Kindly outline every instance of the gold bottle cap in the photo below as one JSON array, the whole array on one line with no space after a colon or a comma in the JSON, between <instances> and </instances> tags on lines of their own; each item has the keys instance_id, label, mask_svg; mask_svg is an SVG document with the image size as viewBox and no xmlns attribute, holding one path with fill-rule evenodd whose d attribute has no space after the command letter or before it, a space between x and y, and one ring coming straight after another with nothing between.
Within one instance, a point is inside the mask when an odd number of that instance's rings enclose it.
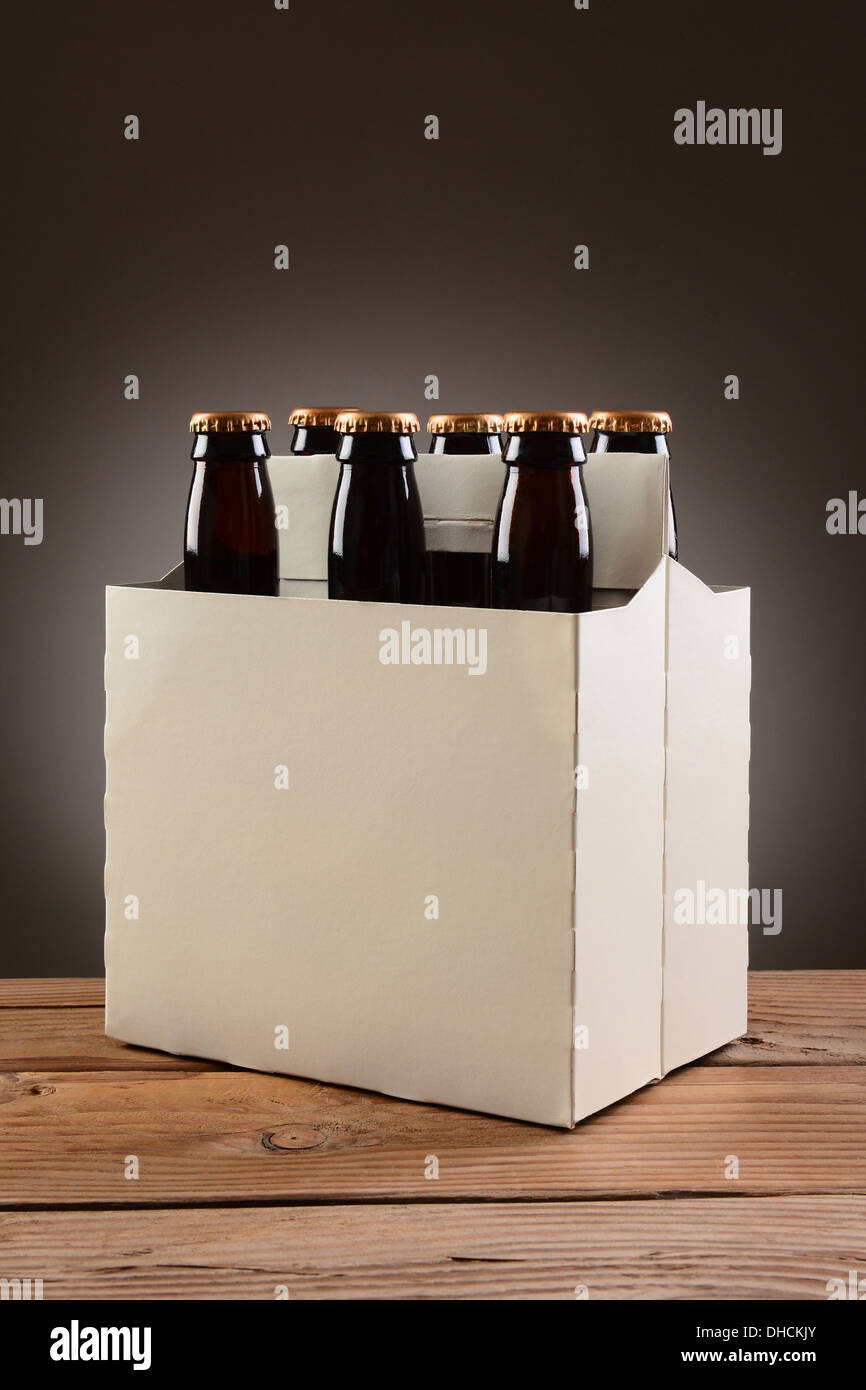
<instances>
[{"instance_id":1,"label":"gold bottle cap","mask_svg":"<svg viewBox=\"0 0 866 1390\"><path fill-rule=\"evenodd\" d=\"M288 424L297 428L334 428L337 417L341 414L358 409L353 407L317 406L319 407L300 407L293 409L288 419Z\"/></svg>"},{"instance_id":2,"label":"gold bottle cap","mask_svg":"<svg viewBox=\"0 0 866 1390\"><path fill-rule=\"evenodd\" d=\"M435 435L454 434L499 434L503 428L503 416L498 413L477 412L479 413L440 413L432 415L428 418L426 428L428 432Z\"/></svg>"},{"instance_id":3,"label":"gold bottle cap","mask_svg":"<svg viewBox=\"0 0 866 1390\"><path fill-rule=\"evenodd\" d=\"M664 411L618 410L594 410L589 419L590 428L607 433L641 433L664 434L672 432L672 423L670 415Z\"/></svg>"},{"instance_id":4,"label":"gold bottle cap","mask_svg":"<svg viewBox=\"0 0 866 1390\"><path fill-rule=\"evenodd\" d=\"M346 410L337 415L333 427L342 434L371 433L413 434L420 431L418 416L410 412L371 412L356 410Z\"/></svg>"},{"instance_id":5,"label":"gold bottle cap","mask_svg":"<svg viewBox=\"0 0 866 1390\"><path fill-rule=\"evenodd\" d=\"M191 416L189 428L191 433L263 432L272 428L270 419L267 414L260 412L235 411L225 412L197 412Z\"/></svg>"},{"instance_id":6,"label":"gold bottle cap","mask_svg":"<svg viewBox=\"0 0 866 1390\"><path fill-rule=\"evenodd\" d=\"M508 433L547 432L555 433L580 434L587 432L589 425L587 417L583 412L533 411L513 411L505 414L503 421L503 430Z\"/></svg>"}]
</instances>

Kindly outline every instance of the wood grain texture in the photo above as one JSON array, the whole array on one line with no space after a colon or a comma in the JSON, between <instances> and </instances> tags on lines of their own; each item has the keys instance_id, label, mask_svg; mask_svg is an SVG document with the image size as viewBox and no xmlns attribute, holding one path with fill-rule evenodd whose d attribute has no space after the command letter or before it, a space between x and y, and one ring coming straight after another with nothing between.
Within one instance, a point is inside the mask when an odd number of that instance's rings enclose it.
<instances>
[{"instance_id":1,"label":"wood grain texture","mask_svg":"<svg viewBox=\"0 0 866 1390\"><path fill-rule=\"evenodd\" d=\"M805 971L801 972L751 972L749 978L749 1014L747 1035L703 1059L705 1065L783 1065L787 1066L866 1065L866 971Z\"/></svg>"},{"instance_id":2,"label":"wood grain texture","mask_svg":"<svg viewBox=\"0 0 866 1390\"><path fill-rule=\"evenodd\" d=\"M99 978L32 978L0 979L0 1008L11 1007L76 1007L87 1006L104 1007L105 987L103 979Z\"/></svg>"},{"instance_id":3,"label":"wood grain texture","mask_svg":"<svg viewBox=\"0 0 866 1390\"><path fill-rule=\"evenodd\" d=\"M752 972L749 984L749 1031L747 1036L696 1062L694 1066L866 1065L866 971L816 972ZM105 1038L102 1015L104 984L101 980L0 980L0 1071L66 1070L160 1070L177 1071L228 1070L223 1064L127 1046Z\"/></svg>"},{"instance_id":4,"label":"wood grain texture","mask_svg":"<svg viewBox=\"0 0 866 1390\"><path fill-rule=\"evenodd\" d=\"M127 1045L106 1037L104 1031L103 1007L46 1006L32 1007L0 1007L0 1071L13 1072L52 1071L183 1071L194 1072L226 1069L219 1063L204 1059L188 1058Z\"/></svg>"},{"instance_id":5,"label":"wood grain texture","mask_svg":"<svg viewBox=\"0 0 866 1390\"><path fill-rule=\"evenodd\" d=\"M363 1207L208 1209L168 1211L0 1214L1 1275L44 1279L44 1299L273 1299L282 1285L293 1300L573 1300L581 1287L591 1299L824 1300L828 1281L866 1267L866 1202L863 1198L801 1197L537 1204L493 1203Z\"/></svg>"},{"instance_id":6,"label":"wood grain texture","mask_svg":"<svg viewBox=\"0 0 866 1390\"><path fill-rule=\"evenodd\" d=\"M749 1035L587 1120L572 1133L124 1046L103 1036L101 980L0 981L0 1278L43 1278L46 1298L273 1299L279 1284L295 1299L572 1300L579 1285L594 1299L825 1299L829 1280L866 1267L866 971L752 974ZM138 1179L124 1176L133 1154L140 1165ZM435 1155L439 1177L427 1178Z\"/></svg>"},{"instance_id":7,"label":"wood grain texture","mask_svg":"<svg viewBox=\"0 0 866 1390\"><path fill-rule=\"evenodd\" d=\"M576 1198L709 1192L731 1198L746 1193L866 1193L866 1070L854 1067L697 1067L692 1065L585 1121L571 1133L294 1079L233 1070L198 1073L45 1072L5 1076L0 1083L0 1205L156 1205L273 1202L415 1201ZM124 1159L132 1154L140 1161L137 1181L124 1177ZM424 1178L429 1155L439 1158L439 1180ZM739 1178L725 1176L730 1155L739 1161Z\"/></svg>"}]
</instances>

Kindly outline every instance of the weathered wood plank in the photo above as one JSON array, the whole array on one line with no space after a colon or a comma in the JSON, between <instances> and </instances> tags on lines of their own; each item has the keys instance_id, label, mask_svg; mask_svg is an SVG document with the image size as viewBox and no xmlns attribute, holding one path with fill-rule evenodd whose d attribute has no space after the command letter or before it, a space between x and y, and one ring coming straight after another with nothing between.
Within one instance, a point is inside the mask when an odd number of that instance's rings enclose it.
<instances>
[{"instance_id":1,"label":"weathered wood plank","mask_svg":"<svg viewBox=\"0 0 866 1390\"><path fill-rule=\"evenodd\" d=\"M866 1199L829 1197L679 1200L675 1202L493 1203L404 1206L221 1209L0 1214L0 1277L42 1277L45 1299L273 1299L282 1285L291 1299L573 1300L580 1288L592 1299L826 1300L828 1281L866 1267Z\"/></svg>"},{"instance_id":2,"label":"weathered wood plank","mask_svg":"<svg viewBox=\"0 0 866 1390\"><path fill-rule=\"evenodd\" d=\"M154 1205L228 1202L541 1198L693 1192L735 1195L750 1193L866 1192L866 1068L687 1068L595 1116L570 1133L288 1078L241 1071L191 1074L30 1073L0 1080L0 1205ZM127 1179L123 1161L131 1154L139 1159L139 1178ZM439 1179L425 1177L431 1154L439 1159Z\"/></svg>"},{"instance_id":3,"label":"weathered wood plank","mask_svg":"<svg viewBox=\"0 0 866 1390\"><path fill-rule=\"evenodd\" d=\"M104 1035L103 1007L7 1007L0 1009L0 1071L12 1072L57 1071L183 1071L200 1072L226 1069L223 1064L209 1060L183 1057L122 1044Z\"/></svg>"},{"instance_id":4,"label":"weathered wood plank","mask_svg":"<svg viewBox=\"0 0 866 1390\"><path fill-rule=\"evenodd\" d=\"M701 1065L866 1065L866 971L752 972L749 977L749 1019L747 1036L704 1058Z\"/></svg>"},{"instance_id":5,"label":"weathered wood plank","mask_svg":"<svg viewBox=\"0 0 866 1390\"><path fill-rule=\"evenodd\" d=\"M105 984L102 978L30 978L0 979L0 1008L13 1007L61 1007L104 1006Z\"/></svg>"},{"instance_id":6,"label":"weathered wood plank","mask_svg":"<svg viewBox=\"0 0 866 1390\"><path fill-rule=\"evenodd\" d=\"M748 1036L700 1060L694 1065L866 1065L866 971L763 972L750 974L750 1015ZM0 981L0 1070L126 1069L213 1070L222 1064L191 1058L175 1058L161 1053L127 1047L104 1037L102 1014L103 982L67 980Z\"/></svg>"}]
</instances>

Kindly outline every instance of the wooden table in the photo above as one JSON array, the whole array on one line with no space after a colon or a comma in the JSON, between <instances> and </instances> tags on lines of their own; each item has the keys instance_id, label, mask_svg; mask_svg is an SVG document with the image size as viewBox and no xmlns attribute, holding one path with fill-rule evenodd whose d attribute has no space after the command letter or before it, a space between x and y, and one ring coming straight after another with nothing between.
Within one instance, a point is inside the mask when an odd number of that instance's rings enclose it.
<instances>
[{"instance_id":1,"label":"wooden table","mask_svg":"<svg viewBox=\"0 0 866 1390\"><path fill-rule=\"evenodd\" d=\"M752 974L749 1036L582 1123L571 1133L151 1052L115 1043L103 1037L101 980L5 980L0 989L0 1277L43 1278L45 1298L573 1299L586 1289L591 1299L827 1299L827 1281L866 1269L866 971Z\"/></svg>"}]
</instances>

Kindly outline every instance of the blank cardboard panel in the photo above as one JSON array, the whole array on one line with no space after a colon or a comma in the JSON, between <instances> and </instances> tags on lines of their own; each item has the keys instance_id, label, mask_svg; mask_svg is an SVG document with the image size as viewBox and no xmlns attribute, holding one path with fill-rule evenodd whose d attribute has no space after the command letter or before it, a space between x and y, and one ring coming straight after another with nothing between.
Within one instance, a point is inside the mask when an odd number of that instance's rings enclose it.
<instances>
[{"instance_id":1,"label":"blank cardboard panel","mask_svg":"<svg viewBox=\"0 0 866 1390\"><path fill-rule=\"evenodd\" d=\"M279 568L281 578L326 581L330 520L333 499L339 474L339 466L333 455L272 456L267 463L278 518Z\"/></svg>"},{"instance_id":2,"label":"blank cardboard panel","mask_svg":"<svg viewBox=\"0 0 866 1390\"><path fill-rule=\"evenodd\" d=\"M626 607L583 615L579 618L575 913L575 996L574 1113L577 1120L607 1104L611 1095L625 1095L662 1074L660 1049L663 841L665 576L661 562L645 587Z\"/></svg>"},{"instance_id":3,"label":"blank cardboard panel","mask_svg":"<svg viewBox=\"0 0 866 1390\"><path fill-rule=\"evenodd\" d=\"M668 503L668 461L663 455L603 454L590 454L584 467L584 484L590 507L593 543L593 584L598 589L639 589L657 567L666 547L666 522Z\"/></svg>"},{"instance_id":4,"label":"blank cardboard panel","mask_svg":"<svg viewBox=\"0 0 866 1390\"><path fill-rule=\"evenodd\" d=\"M575 622L568 616L484 612L486 672L472 675L468 664L382 665L382 634L392 628L453 629L454 610L109 588L107 643L107 1032L128 1042L561 1125L571 1124ZM279 1028L287 1029L289 1049L275 1048Z\"/></svg>"},{"instance_id":5,"label":"blank cardboard panel","mask_svg":"<svg viewBox=\"0 0 866 1390\"><path fill-rule=\"evenodd\" d=\"M748 589L714 593L680 565L668 559L667 756L665 826L665 898L663 1060L665 1072L702 1055L745 1032L748 929L739 906L749 886L748 815L750 659Z\"/></svg>"}]
</instances>

